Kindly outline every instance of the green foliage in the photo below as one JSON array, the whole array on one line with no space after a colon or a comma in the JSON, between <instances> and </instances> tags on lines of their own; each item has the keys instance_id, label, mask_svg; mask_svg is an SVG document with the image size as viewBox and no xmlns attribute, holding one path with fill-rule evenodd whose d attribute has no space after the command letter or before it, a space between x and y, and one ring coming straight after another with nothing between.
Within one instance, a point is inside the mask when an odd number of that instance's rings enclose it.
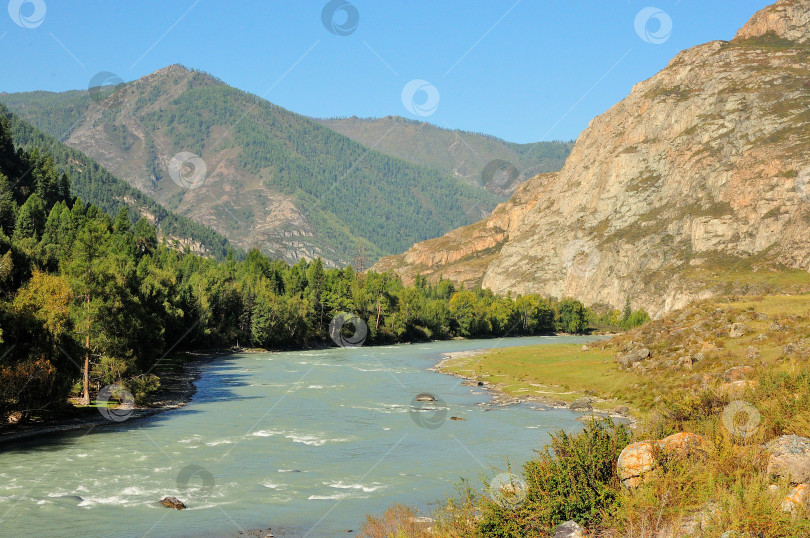
<instances>
[{"instance_id":1,"label":"green foliage","mask_svg":"<svg viewBox=\"0 0 810 538\"><path fill-rule=\"evenodd\" d=\"M288 265L253 250L241 261L230 248L222 261L176 250L159 241L156 227L142 217L133 224L132 212L125 205L117 208L114 219L102 208L71 196L68 178L58 173L55 159L37 149L16 149L9 141L9 122L0 116L0 174L8 178L22 171L26 175L12 187L0 177L0 218L4 230L14 228L11 237L0 231L0 281L8 299L0 302L0 334L8 346L0 352L0 413L19 411L43 413L62 405L87 369L87 396L111 383L124 383L140 401L159 386L151 371L167 351L246 345L279 349L329 343L329 324L339 313L350 312L368 324L367 344L458 337L492 337L547 334L557 325L572 333L585 330L583 305L569 298L558 304L540 296L500 297L485 289L458 289L446 279L431 284L421 277L407 288L395 274L356 274L352 268L326 269L320 259Z\"/></svg>"},{"instance_id":2,"label":"green foliage","mask_svg":"<svg viewBox=\"0 0 810 538\"><path fill-rule=\"evenodd\" d=\"M555 324L558 331L575 334L583 333L587 326L587 315L585 307L580 301L570 298L565 298L559 304Z\"/></svg>"},{"instance_id":3,"label":"green foliage","mask_svg":"<svg viewBox=\"0 0 810 538\"><path fill-rule=\"evenodd\" d=\"M528 489L526 501L516 509L505 508L485 497L481 498L480 508L482 515L479 531L482 536L548 536L559 523L570 520L589 526L599 523L603 515L612 511L619 500L621 488L616 472L616 462L619 454L631 441L631 432L625 425L617 424L608 419L590 421L582 432L572 435L563 431L551 436L551 444L546 449L524 465L523 472Z\"/></svg>"},{"instance_id":4,"label":"green foliage","mask_svg":"<svg viewBox=\"0 0 810 538\"><path fill-rule=\"evenodd\" d=\"M162 236L174 239L190 239L201 244L212 255L220 259L224 258L229 242L222 236L203 225L169 212L150 198L113 175L81 152L68 147L59 140L37 129L0 105L0 121L9 141L12 136L16 145L28 151L19 157L14 156L14 146L4 149L0 142L0 152L8 157L0 157L0 168L11 182L19 182L15 190L18 203L22 204L32 191L48 195L44 200L49 207L52 202L68 199L68 190L112 215L117 214L124 207L130 207L132 216L149 215L153 217ZM3 184L0 178L0 224L9 236L4 217L7 213ZM56 133L63 123L57 121L48 132ZM48 158L40 158L40 152L47 152ZM67 176L71 177L69 188ZM43 111L51 108L37 109Z\"/></svg>"}]
</instances>

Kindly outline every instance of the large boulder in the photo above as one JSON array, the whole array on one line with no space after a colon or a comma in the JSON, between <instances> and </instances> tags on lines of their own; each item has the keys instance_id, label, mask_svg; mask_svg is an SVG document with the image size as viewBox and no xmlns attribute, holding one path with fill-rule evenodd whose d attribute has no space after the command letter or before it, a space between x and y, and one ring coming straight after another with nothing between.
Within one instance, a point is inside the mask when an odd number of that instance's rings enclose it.
<instances>
[{"instance_id":1,"label":"large boulder","mask_svg":"<svg viewBox=\"0 0 810 538\"><path fill-rule=\"evenodd\" d=\"M657 442L659 451L668 458L690 458L706 455L710 450L710 446L704 438L697 434L686 432L681 432L669 436Z\"/></svg>"},{"instance_id":2,"label":"large boulder","mask_svg":"<svg viewBox=\"0 0 810 538\"><path fill-rule=\"evenodd\" d=\"M692 459L704 457L711 449L711 445L699 435L686 432L681 432L657 441L644 441L630 444L621 452L617 461L617 473L623 485L631 489L637 487L649 473L655 470L659 465L659 457L670 460L677 459Z\"/></svg>"},{"instance_id":3,"label":"large boulder","mask_svg":"<svg viewBox=\"0 0 810 538\"><path fill-rule=\"evenodd\" d=\"M591 403L593 399L588 397L584 397L576 400L569 405L569 410L584 411L591 411L592 407Z\"/></svg>"},{"instance_id":4,"label":"large boulder","mask_svg":"<svg viewBox=\"0 0 810 538\"><path fill-rule=\"evenodd\" d=\"M624 448L620 454L617 461L617 474L623 485L631 489L637 487L641 482L646 474L655 469L658 463L655 455L656 451L655 442L649 441L640 441L642 442L633 443Z\"/></svg>"},{"instance_id":5,"label":"large boulder","mask_svg":"<svg viewBox=\"0 0 810 538\"><path fill-rule=\"evenodd\" d=\"M810 483L810 438L793 435L783 435L773 440L766 445L766 449L770 452L767 468L767 473L781 477L788 477L792 483Z\"/></svg>"}]
</instances>

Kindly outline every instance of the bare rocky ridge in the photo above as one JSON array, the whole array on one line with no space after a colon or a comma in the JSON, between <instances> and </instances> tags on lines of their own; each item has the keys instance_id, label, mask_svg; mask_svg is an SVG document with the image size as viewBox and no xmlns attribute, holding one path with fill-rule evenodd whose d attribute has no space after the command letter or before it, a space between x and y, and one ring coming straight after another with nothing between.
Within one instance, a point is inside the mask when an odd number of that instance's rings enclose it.
<instances>
[{"instance_id":1,"label":"bare rocky ridge","mask_svg":"<svg viewBox=\"0 0 810 538\"><path fill-rule=\"evenodd\" d=\"M396 270L408 282L419 272L434 279L441 275L470 284L480 284L496 292L539 293L560 297L573 295L587 303L623 304L626 297L656 316L692 301L729 291L729 286L711 284L718 272L810 269L810 245L807 241L810 218L810 127L810 0L783 0L758 12L731 42L715 41L680 52L659 74L634 86L629 96L593 121L581 135L561 172L536 176L518 189L510 201L500 205L488 219L414 246L405 254L382 259L374 268Z\"/></svg>"}]
</instances>

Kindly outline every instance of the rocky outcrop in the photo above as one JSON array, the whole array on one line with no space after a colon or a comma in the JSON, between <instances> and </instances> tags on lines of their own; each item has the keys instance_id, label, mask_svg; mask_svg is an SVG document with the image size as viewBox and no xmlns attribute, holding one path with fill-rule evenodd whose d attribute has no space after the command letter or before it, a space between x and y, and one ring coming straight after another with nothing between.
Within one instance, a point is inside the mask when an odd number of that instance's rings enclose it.
<instances>
[{"instance_id":1,"label":"rocky outcrop","mask_svg":"<svg viewBox=\"0 0 810 538\"><path fill-rule=\"evenodd\" d=\"M797 0L785 0L768 7L755 14L752 18L736 35L736 39L748 39L765 36L771 34L789 40L801 43L810 42L810 14L805 3Z\"/></svg>"},{"instance_id":2,"label":"rocky outcrop","mask_svg":"<svg viewBox=\"0 0 810 538\"><path fill-rule=\"evenodd\" d=\"M628 97L592 121L580 137L561 172L534 177L483 221L413 247L406 254L382 260L375 269L393 269L409 281L417 272L434 279L440 276L483 285L498 293L539 293L556 297L575 296L588 304L605 303L620 307L627 297L656 316L699 299L743 288L747 283L716 278L733 265L739 270L761 271L784 267L810 269L810 245L804 240L810 216L810 59L806 37L810 0L783 0L755 15L732 42L715 41L681 52L658 74L636 85Z\"/></svg>"}]
</instances>

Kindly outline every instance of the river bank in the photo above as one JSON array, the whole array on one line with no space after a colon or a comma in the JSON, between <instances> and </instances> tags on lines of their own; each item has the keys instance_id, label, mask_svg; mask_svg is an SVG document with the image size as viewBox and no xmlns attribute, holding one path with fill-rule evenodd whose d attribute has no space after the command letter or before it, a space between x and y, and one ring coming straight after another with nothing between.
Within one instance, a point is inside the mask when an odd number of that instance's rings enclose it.
<instances>
[{"instance_id":1,"label":"river bank","mask_svg":"<svg viewBox=\"0 0 810 538\"><path fill-rule=\"evenodd\" d=\"M593 415L603 416L636 422L629 405L616 399L600 397L593 380L607 373L608 368L596 367L600 363L608 366L612 361L596 341L591 345L574 346L568 345L552 346L542 346L543 356L533 361L537 349L514 347L505 352L497 349L484 349L445 353L442 359L430 370L462 379L462 385L476 386L487 391L491 396L493 406L505 406L531 402L542 404L542 408L564 409L586 413L585 417ZM554 379L554 374L561 376L564 380Z\"/></svg>"},{"instance_id":2,"label":"river bank","mask_svg":"<svg viewBox=\"0 0 810 538\"><path fill-rule=\"evenodd\" d=\"M137 420L167 411L184 407L192 398L196 391L195 382L199 379L202 365L211 360L228 354L228 352L220 351L212 353L185 353L181 355L182 365L160 375L160 388L151 397L148 403L135 406L126 421ZM66 409L57 416L43 421L20 424L10 424L0 429L0 448L6 443L31 439L36 437L93 427L101 427L114 423L101 414L98 407L91 405Z\"/></svg>"}]
</instances>

